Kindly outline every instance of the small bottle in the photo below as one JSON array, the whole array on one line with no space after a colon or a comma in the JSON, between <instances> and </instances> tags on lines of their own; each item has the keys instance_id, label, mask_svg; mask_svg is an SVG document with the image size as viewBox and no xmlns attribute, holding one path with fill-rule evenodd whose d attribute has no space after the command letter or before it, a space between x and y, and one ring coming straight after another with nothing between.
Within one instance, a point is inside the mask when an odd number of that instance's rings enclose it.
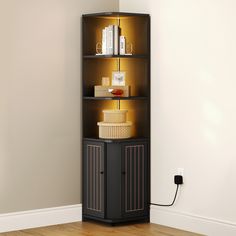
<instances>
[{"instance_id":1,"label":"small bottle","mask_svg":"<svg viewBox=\"0 0 236 236\"><path fill-rule=\"evenodd\" d=\"M126 46L125 37L124 36L120 36L120 55L125 55L126 51L125 50Z\"/></svg>"},{"instance_id":2,"label":"small bottle","mask_svg":"<svg viewBox=\"0 0 236 236\"><path fill-rule=\"evenodd\" d=\"M108 77L102 77L102 86L110 86L110 78Z\"/></svg>"}]
</instances>

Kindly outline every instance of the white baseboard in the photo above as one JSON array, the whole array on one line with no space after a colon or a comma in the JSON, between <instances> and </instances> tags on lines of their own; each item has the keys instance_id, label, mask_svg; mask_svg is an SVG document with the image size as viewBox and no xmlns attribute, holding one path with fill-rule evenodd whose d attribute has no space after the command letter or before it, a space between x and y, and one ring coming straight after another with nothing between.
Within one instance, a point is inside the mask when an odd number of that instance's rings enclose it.
<instances>
[{"instance_id":1,"label":"white baseboard","mask_svg":"<svg viewBox=\"0 0 236 236\"><path fill-rule=\"evenodd\" d=\"M46 226L60 224L75 222L82 220L82 207L81 203L76 205L73 205L58 207L42 209L25 211L5 214L0 214L0 233L18 230L33 228Z\"/></svg>"},{"instance_id":2,"label":"white baseboard","mask_svg":"<svg viewBox=\"0 0 236 236\"><path fill-rule=\"evenodd\" d=\"M150 219L152 223L163 225L180 229L189 231L201 234L211 236L236 236L236 223L224 221L219 220L200 216L176 211L170 209L162 208L164 207L151 206Z\"/></svg>"}]
</instances>

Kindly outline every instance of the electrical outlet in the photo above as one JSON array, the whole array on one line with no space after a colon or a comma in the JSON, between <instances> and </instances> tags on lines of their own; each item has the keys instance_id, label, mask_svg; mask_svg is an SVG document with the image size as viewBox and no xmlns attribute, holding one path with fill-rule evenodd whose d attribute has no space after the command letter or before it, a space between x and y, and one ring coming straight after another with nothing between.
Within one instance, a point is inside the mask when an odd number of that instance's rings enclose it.
<instances>
[{"instance_id":1,"label":"electrical outlet","mask_svg":"<svg viewBox=\"0 0 236 236\"><path fill-rule=\"evenodd\" d=\"M177 168L177 175L180 175L184 177L184 168Z\"/></svg>"}]
</instances>

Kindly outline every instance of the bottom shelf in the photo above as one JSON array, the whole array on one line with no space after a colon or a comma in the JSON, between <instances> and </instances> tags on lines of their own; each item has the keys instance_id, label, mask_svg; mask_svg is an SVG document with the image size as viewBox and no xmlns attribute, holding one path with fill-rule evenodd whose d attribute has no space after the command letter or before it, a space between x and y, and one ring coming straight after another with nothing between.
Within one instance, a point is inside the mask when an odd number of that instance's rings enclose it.
<instances>
[{"instance_id":1,"label":"bottom shelf","mask_svg":"<svg viewBox=\"0 0 236 236\"><path fill-rule=\"evenodd\" d=\"M114 219L110 219L102 218L97 217L84 214L82 216L82 221L92 220L99 221L105 223L114 224L130 222L130 223L133 222L131 223L138 222L150 222L150 217L149 215L134 217L136 216L127 218Z\"/></svg>"},{"instance_id":2,"label":"bottom shelf","mask_svg":"<svg viewBox=\"0 0 236 236\"><path fill-rule=\"evenodd\" d=\"M125 139L106 139L95 137L87 138L89 137L84 137L83 140L86 141L97 141L109 143L113 143L128 142L132 142L130 141L134 142L143 141L147 141L150 139L147 137L137 137Z\"/></svg>"}]
</instances>

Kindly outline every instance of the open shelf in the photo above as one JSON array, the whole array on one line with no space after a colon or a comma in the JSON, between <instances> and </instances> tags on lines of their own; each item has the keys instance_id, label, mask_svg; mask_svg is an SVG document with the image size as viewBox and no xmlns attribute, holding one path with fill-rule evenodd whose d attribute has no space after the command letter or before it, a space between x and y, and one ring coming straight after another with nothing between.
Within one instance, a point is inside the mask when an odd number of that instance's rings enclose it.
<instances>
[{"instance_id":1,"label":"open shelf","mask_svg":"<svg viewBox=\"0 0 236 236\"><path fill-rule=\"evenodd\" d=\"M98 42L102 43L102 29L109 25L119 25L121 30L120 35L125 35L127 43L131 43L133 46L133 55L129 56L128 54L123 56L128 58L133 56L137 57L141 56L146 58L150 51L149 44L150 37L149 30L149 19L148 15L142 14L134 14L134 15L127 13L112 13L108 14L100 14L91 16L86 14L83 18L83 36L84 40L83 49L83 55L88 58L92 58L103 57L96 54L96 45ZM102 58L110 58L105 56ZM122 57L119 54L118 57Z\"/></svg>"},{"instance_id":2,"label":"open shelf","mask_svg":"<svg viewBox=\"0 0 236 236\"><path fill-rule=\"evenodd\" d=\"M130 96L135 98L136 97L148 97L150 92L149 86L149 60L145 58L139 57L140 58L134 57L129 58L125 57L121 58L111 57L107 57L110 58L106 60L99 56L95 56L94 59L83 59L83 97L94 97L94 86L101 84L101 78L104 76L111 78L112 76L112 72L120 69L120 71L125 71L126 75L126 85L130 85Z\"/></svg>"},{"instance_id":3,"label":"open shelf","mask_svg":"<svg viewBox=\"0 0 236 236\"><path fill-rule=\"evenodd\" d=\"M120 109L128 110L127 117L127 121L131 121L133 125L131 129L131 137L150 137L150 120L149 107L150 103L148 98L145 99L125 99L120 101ZM103 110L117 109L117 100L110 98L112 99L83 99L83 137L99 137L97 122L103 121Z\"/></svg>"}]
</instances>

